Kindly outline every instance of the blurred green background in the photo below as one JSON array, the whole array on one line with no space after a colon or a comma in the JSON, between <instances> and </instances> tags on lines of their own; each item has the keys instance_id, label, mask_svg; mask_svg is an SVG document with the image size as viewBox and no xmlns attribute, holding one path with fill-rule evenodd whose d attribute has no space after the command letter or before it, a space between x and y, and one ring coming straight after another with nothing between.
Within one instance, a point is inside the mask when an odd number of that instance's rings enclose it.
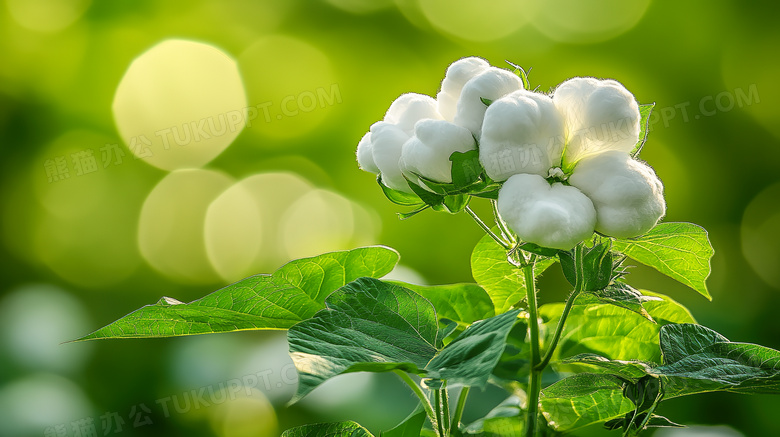
<instances>
[{"instance_id":1,"label":"blurred green background","mask_svg":"<svg viewBox=\"0 0 780 437\"><path fill-rule=\"evenodd\" d=\"M755 342L780 349L780 232L780 83L780 30L775 2L643 0L553 1L340 0L178 1L2 0L0 13L0 251L3 273L0 288L0 436L157 435L224 436L272 436L291 426L316 421L354 419L374 431L389 427L410 412L414 398L392 375L350 375L323 386L298 405L285 406L296 384L282 333L249 332L170 339L59 344L85 334L165 295L187 302L249 274L269 272L291 258L370 244L384 244L400 250L403 262L395 277L434 284L470 281L469 255L481 232L467 216L427 212L403 222L396 218L397 207L384 200L371 174L358 170L353 153L359 139L399 94L410 91L434 95L449 63L474 54L502 67L506 59L531 69L530 81L545 91L573 75L616 78L643 103L656 102L650 135L642 154L666 184L669 221L692 221L708 228L716 253L709 285L713 302L645 267L634 268L629 282L671 296L689 307L697 319L735 341ZM150 47L169 38L189 39L214 45L237 60L249 105L266 109L220 155L199 170L154 189L169 173L134 157L118 134L112 113L115 90L131 62ZM727 425L747 436L776 436L780 397L710 394L664 402L659 412L680 423ZM561 300L568 289L556 267L541 278L541 301ZM474 420L502 399L499 390L473 394L465 420ZM81 159L91 154L97 166L88 169ZM247 214L244 199L255 200L258 207ZM603 435L596 426L579 435ZM477 203L474 209L487 215L486 204Z\"/></svg>"}]
</instances>

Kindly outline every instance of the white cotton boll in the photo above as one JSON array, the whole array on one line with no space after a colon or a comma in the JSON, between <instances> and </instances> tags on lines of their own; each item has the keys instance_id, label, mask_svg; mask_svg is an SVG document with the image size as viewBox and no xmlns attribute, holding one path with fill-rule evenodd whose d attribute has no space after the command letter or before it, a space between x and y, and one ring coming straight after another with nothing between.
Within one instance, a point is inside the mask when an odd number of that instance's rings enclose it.
<instances>
[{"instance_id":1,"label":"white cotton boll","mask_svg":"<svg viewBox=\"0 0 780 437\"><path fill-rule=\"evenodd\" d=\"M489 63L482 58L474 57L467 57L454 62L448 68L441 85L441 90L437 96L438 109L440 114L448 121L453 121L456 111L456 106L462 90L466 82L478 74L490 67Z\"/></svg>"},{"instance_id":2,"label":"white cotton boll","mask_svg":"<svg viewBox=\"0 0 780 437\"><path fill-rule=\"evenodd\" d=\"M381 173L382 180L385 185L395 190L412 193L399 167L399 161L401 156L403 144L410 138L402 129L395 125L387 122L377 122L371 126L370 131L373 160L377 168Z\"/></svg>"},{"instance_id":3,"label":"white cotton boll","mask_svg":"<svg viewBox=\"0 0 780 437\"><path fill-rule=\"evenodd\" d=\"M518 90L495 101L488 107L485 113L480 144L480 160L489 177L497 181L503 181L515 174L526 173L547 177L550 168L560 166L563 149L563 136L564 132L563 121L551 98L546 95L525 90Z\"/></svg>"},{"instance_id":4,"label":"white cotton boll","mask_svg":"<svg viewBox=\"0 0 780 437\"><path fill-rule=\"evenodd\" d=\"M643 163L633 159L626 152L610 151L583 160L578 163L569 179L570 184L577 187L591 199L597 211L596 230L604 234L619 238L627 238L639 236L653 228L665 213L665 201L663 195L663 186L652 168Z\"/></svg>"},{"instance_id":5,"label":"white cotton boll","mask_svg":"<svg viewBox=\"0 0 780 437\"><path fill-rule=\"evenodd\" d=\"M636 98L618 81L576 77L563 83L554 91L553 100L564 118L567 145L564 159L564 166L572 166L578 161L588 156L609 150L617 150L629 153L639 140L640 124L641 118Z\"/></svg>"},{"instance_id":6,"label":"white cotton boll","mask_svg":"<svg viewBox=\"0 0 780 437\"><path fill-rule=\"evenodd\" d=\"M413 134L416 122L423 119L442 119L442 116L438 112L436 100L429 96L415 93L408 93L400 96L391 104L384 118L385 122L395 124L410 136Z\"/></svg>"},{"instance_id":7,"label":"white cotton boll","mask_svg":"<svg viewBox=\"0 0 780 437\"><path fill-rule=\"evenodd\" d=\"M522 240L540 245L540 246L566 250L573 248L576 244L590 237L593 233L596 221L596 212L590 199L576 188L558 183L551 185L541 176L528 174L517 174L510 177L500 189L498 197L498 211L507 224Z\"/></svg>"},{"instance_id":8,"label":"white cotton boll","mask_svg":"<svg viewBox=\"0 0 780 437\"><path fill-rule=\"evenodd\" d=\"M415 127L415 135L404 144L400 161L401 170L411 179L414 173L418 174L434 181L448 183L452 183L451 172L452 164L449 158L453 152L465 152L476 149L476 144L471 132L464 128L443 120L429 120L420 120Z\"/></svg>"},{"instance_id":9,"label":"white cotton boll","mask_svg":"<svg viewBox=\"0 0 780 437\"><path fill-rule=\"evenodd\" d=\"M373 154L373 147L371 141L371 133L367 132L361 139L358 144L356 153L358 162L360 169L376 174L381 172L374 161Z\"/></svg>"},{"instance_id":10,"label":"white cotton boll","mask_svg":"<svg viewBox=\"0 0 780 437\"><path fill-rule=\"evenodd\" d=\"M523 89L522 80L515 74L507 70L494 67L490 67L471 79L464 85L459 99L457 103L454 123L469 129L479 140L481 133L483 118L487 107L482 99L494 101L512 92Z\"/></svg>"}]
</instances>

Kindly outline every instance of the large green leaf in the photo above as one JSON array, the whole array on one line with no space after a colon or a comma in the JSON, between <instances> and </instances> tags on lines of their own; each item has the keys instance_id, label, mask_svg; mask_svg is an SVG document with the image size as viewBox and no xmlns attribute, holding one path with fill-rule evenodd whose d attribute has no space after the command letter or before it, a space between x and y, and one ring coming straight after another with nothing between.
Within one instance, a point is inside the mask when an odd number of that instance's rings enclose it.
<instances>
[{"instance_id":1,"label":"large green leaf","mask_svg":"<svg viewBox=\"0 0 780 437\"><path fill-rule=\"evenodd\" d=\"M465 386L479 387L484 388L504 349L506 342L506 338L516 321L520 310L512 310L489 319L480 321L473 324L446 346L430 362L427 367L429 377L445 380L450 384L461 384Z\"/></svg>"},{"instance_id":2,"label":"large green leaf","mask_svg":"<svg viewBox=\"0 0 780 437\"><path fill-rule=\"evenodd\" d=\"M780 394L780 351L753 344L731 342L711 329L696 324L670 324L661 327L660 344L663 351L664 365L659 365L633 360L612 360L593 354L581 354L563 361L564 364L574 364L587 367L589 372L609 375L634 384L644 377L660 379L664 398L670 398L712 391L727 391L739 393L759 393Z\"/></svg>"},{"instance_id":3,"label":"large green leaf","mask_svg":"<svg viewBox=\"0 0 780 437\"><path fill-rule=\"evenodd\" d=\"M462 433L467 436L471 435L497 437L501 436L514 437L522 436L524 432L524 412L521 407L524 400L517 396L513 395L503 401L489 412L486 416L473 422L464 428Z\"/></svg>"},{"instance_id":4,"label":"large green leaf","mask_svg":"<svg viewBox=\"0 0 780 437\"><path fill-rule=\"evenodd\" d=\"M690 287L711 300L705 282L710 273L710 260L714 253L706 231L702 227L689 223L663 223L658 225L646 234L634 239L619 239L614 241L613 248L644 264L650 266Z\"/></svg>"},{"instance_id":5,"label":"large green leaf","mask_svg":"<svg viewBox=\"0 0 780 437\"><path fill-rule=\"evenodd\" d=\"M388 431L380 431L380 437L418 437L427 417L425 410L419 402L417 408L410 413L403 421Z\"/></svg>"},{"instance_id":6,"label":"large green leaf","mask_svg":"<svg viewBox=\"0 0 780 437\"><path fill-rule=\"evenodd\" d=\"M396 282L400 285L416 292L424 297L434 305L439 319L446 319L467 325L479 320L490 318L495 314L492 301L486 291L478 285L466 283L430 286L425 286Z\"/></svg>"},{"instance_id":7,"label":"large green leaf","mask_svg":"<svg viewBox=\"0 0 780 437\"><path fill-rule=\"evenodd\" d=\"M322 423L305 425L289 429L282 433L281 437L374 437L370 432L358 424L352 421L343 421L345 422L326 423Z\"/></svg>"},{"instance_id":8,"label":"large green leaf","mask_svg":"<svg viewBox=\"0 0 780 437\"><path fill-rule=\"evenodd\" d=\"M399 285L370 278L360 278L334 292L326 300L327 308L290 328L288 334L290 354L299 372L299 385L295 400L299 399L326 380L339 374L361 371L383 372L397 369L429 378L444 380L450 383L484 387L504 348L507 336L517 318L518 309L484 320L475 322L441 350L437 349L438 326L436 311L430 302L415 292Z\"/></svg>"},{"instance_id":9,"label":"large green leaf","mask_svg":"<svg viewBox=\"0 0 780 437\"><path fill-rule=\"evenodd\" d=\"M477 283L484 288L493 302L496 314L504 312L526 296L526 289L522 271L510 264L507 260L507 251L486 234L480 240L474 248L471 255L471 263L472 275ZM536 277L555 262L552 257L538 261L534 273Z\"/></svg>"},{"instance_id":10,"label":"large green leaf","mask_svg":"<svg viewBox=\"0 0 780 437\"><path fill-rule=\"evenodd\" d=\"M295 399L301 398L327 379L343 373L362 371L388 371L396 369L419 374L436 352L437 324L435 309L429 301L412 291L400 286L369 278L360 278L337 290L326 299L327 309L319 311L311 318L303 321L290 328L288 334L290 354L299 373L299 384Z\"/></svg>"},{"instance_id":11,"label":"large green leaf","mask_svg":"<svg viewBox=\"0 0 780 437\"><path fill-rule=\"evenodd\" d=\"M580 373L561 380L542 390L540 401L542 413L547 421L549 426L558 431L569 431L622 416L634 409L633 403L623 396L623 383L619 378L609 375L585 373Z\"/></svg>"},{"instance_id":12,"label":"large green leaf","mask_svg":"<svg viewBox=\"0 0 780 437\"><path fill-rule=\"evenodd\" d=\"M597 353L610 359L625 360L635 359L645 361L660 363L661 353L658 343L658 334L662 325L670 323L690 323L695 322L687 309L667 296L655 293L644 291L645 295L660 298L660 300L644 302L645 311L658 323L655 323L636 313L620 307L608 304L586 305L574 305L569 315L559 344L552 359L558 360L583 353ZM539 310L540 316L544 319L545 345L548 344L563 310L563 303L554 303L541 306ZM588 297L579 296L575 303Z\"/></svg>"},{"instance_id":13,"label":"large green leaf","mask_svg":"<svg viewBox=\"0 0 780 437\"><path fill-rule=\"evenodd\" d=\"M286 329L298 322L310 317L324 306L324 300L332 291L361 276L380 277L390 272L397 263L399 256L397 252L385 247L367 247L352 250L328 253L318 256L291 261L270 275L257 275L244 279L187 304L165 296L153 305L147 305L78 340L114 338L142 338L175 336L257 329Z\"/></svg>"},{"instance_id":14,"label":"large green leaf","mask_svg":"<svg viewBox=\"0 0 780 437\"><path fill-rule=\"evenodd\" d=\"M654 321L644 307L644 303L651 301L658 301L662 299L651 296L646 296L626 283L620 282L613 282L604 289L588 292L580 296L577 303L587 305L598 303L606 303L620 307L641 315L651 321Z\"/></svg>"},{"instance_id":15,"label":"large green leaf","mask_svg":"<svg viewBox=\"0 0 780 437\"><path fill-rule=\"evenodd\" d=\"M636 360L627 361L621 360L610 360L600 355L587 353L574 356L560 362L564 364L571 364L586 367L589 373L613 375L625 380L635 383L650 373L652 368L653 364Z\"/></svg>"},{"instance_id":16,"label":"large green leaf","mask_svg":"<svg viewBox=\"0 0 780 437\"><path fill-rule=\"evenodd\" d=\"M667 397L672 397L719 390L743 393L763 393L780 394L780 351L754 344L731 342L716 332L705 327L691 324L667 325L662 329L660 337L661 346L664 353L664 365L654 368L652 373L662 378Z\"/></svg>"}]
</instances>

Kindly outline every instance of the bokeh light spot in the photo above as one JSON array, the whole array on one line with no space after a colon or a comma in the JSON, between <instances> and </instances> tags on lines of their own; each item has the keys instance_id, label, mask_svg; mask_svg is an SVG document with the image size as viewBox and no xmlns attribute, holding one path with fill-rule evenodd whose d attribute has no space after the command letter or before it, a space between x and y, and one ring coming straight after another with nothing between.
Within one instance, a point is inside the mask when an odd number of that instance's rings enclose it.
<instances>
[{"instance_id":1,"label":"bokeh light spot","mask_svg":"<svg viewBox=\"0 0 780 437\"><path fill-rule=\"evenodd\" d=\"M746 208L743 217L741 229L742 251L749 264L760 277L770 286L780 289L780 241L780 235L777 231L780 227L780 188L780 182L766 188L754 198Z\"/></svg>"},{"instance_id":2,"label":"bokeh light spot","mask_svg":"<svg viewBox=\"0 0 780 437\"><path fill-rule=\"evenodd\" d=\"M289 257L293 259L336 250L341 250L349 248L356 242L361 240L365 241L373 239L376 227L372 225L369 215L365 210L348 199L334 192L322 189L317 189L306 194L297 200L284 214L282 231L284 238L284 246ZM359 216L361 223L355 223Z\"/></svg>"},{"instance_id":3,"label":"bokeh light spot","mask_svg":"<svg viewBox=\"0 0 780 437\"><path fill-rule=\"evenodd\" d=\"M468 0L420 0L419 4L422 11L433 26L445 34L472 41L485 42L500 39L507 36L521 28L528 20L530 10L533 5L530 1L506 0L499 0L488 3Z\"/></svg>"},{"instance_id":4,"label":"bokeh light spot","mask_svg":"<svg viewBox=\"0 0 780 437\"><path fill-rule=\"evenodd\" d=\"M269 273L279 267L289 259L284 247L284 241L281 231L283 214L296 200L313 189L313 185L305 179L293 173L277 172L256 174L243 179L226 191L210 205L204 233L207 243L208 255L216 269L226 280L234 280L258 273ZM244 232L248 235L240 244L242 248L232 248L237 252L231 256L236 260L236 264L227 267L226 259L222 259L231 248L229 242L217 242L222 238L235 237ZM256 223L253 218L246 220L241 218L235 219L230 217L247 208L260 214ZM247 206L231 200L239 199L248 200L247 193L253 205ZM222 229L226 224L225 220L230 220L231 230ZM225 208L217 213L216 208Z\"/></svg>"},{"instance_id":5,"label":"bokeh light spot","mask_svg":"<svg viewBox=\"0 0 780 437\"><path fill-rule=\"evenodd\" d=\"M82 304L59 288L51 285L36 284L23 286L10 292L0 302L0 336L2 347L13 360L27 368L54 371L72 371L81 367L93 345L88 343L64 346L60 344L87 334L90 328L89 318Z\"/></svg>"},{"instance_id":6,"label":"bokeh light spot","mask_svg":"<svg viewBox=\"0 0 780 437\"><path fill-rule=\"evenodd\" d=\"M239 396L226 402L219 404L211 416L212 427L220 437L273 437L278 435L277 429L278 423L274 409L263 393L256 389L251 389L251 395L247 396L241 391Z\"/></svg>"},{"instance_id":7,"label":"bokeh light spot","mask_svg":"<svg viewBox=\"0 0 780 437\"><path fill-rule=\"evenodd\" d=\"M232 184L232 179L222 173L206 170L191 169L174 171L161 180L148 195L142 207L138 230L138 241L141 253L151 266L173 280L185 283L211 283L217 281L218 277L207 257L204 238L204 227L206 212L210 203Z\"/></svg>"},{"instance_id":8,"label":"bokeh light spot","mask_svg":"<svg viewBox=\"0 0 780 437\"><path fill-rule=\"evenodd\" d=\"M205 221L205 243L208 256L213 266L222 278L231 282L243 278L257 256L262 244L263 229L260 210L252 194L244 184L237 183L221 194L208 208Z\"/></svg>"},{"instance_id":9,"label":"bokeh light spot","mask_svg":"<svg viewBox=\"0 0 780 437\"><path fill-rule=\"evenodd\" d=\"M56 32L66 28L80 18L89 6L91 2L90 0L6 0L7 7L12 17L22 26L28 29L41 32Z\"/></svg>"},{"instance_id":10,"label":"bokeh light spot","mask_svg":"<svg viewBox=\"0 0 780 437\"><path fill-rule=\"evenodd\" d=\"M121 164L116 164L117 155L108 155L111 139L89 131L69 131L53 141L35 160L36 167L29 177L39 205L32 206L37 217L27 237L28 243L34 250L35 258L63 278L76 285L93 288L101 288L117 283L132 274L141 260L134 240L138 209L147 184L145 175L125 156ZM67 174L54 170L57 160L68 170ZM105 157L110 161L110 166L103 166ZM117 144L115 150L122 150Z\"/></svg>"},{"instance_id":11,"label":"bokeh light spot","mask_svg":"<svg viewBox=\"0 0 780 437\"><path fill-rule=\"evenodd\" d=\"M619 0L600 0L584 2L577 0L536 0L537 13L532 22L535 27L552 40L561 42L587 44L605 41L620 35L634 27L641 20L649 5L651 0L641 0L628 2Z\"/></svg>"},{"instance_id":12,"label":"bokeh light spot","mask_svg":"<svg viewBox=\"0 0 780 437\"><path fill-rule=\"evenodd\" d=\"M329 4L346 12L357 14L364 14L376 12L387 8L393 4L393 0L324 0Z\"/></svg>"},{"instance_id":13,"label":"bokeh light spot","mask_svg":"<svg viewBox=\"0 0 780 437\"><path fill-rule=\"evenodd\" d=\"M52 374L42 373L33 375L11 382L0 389L0 437L13 437L37 435L42 435L47 428L93 417L91 405L81 389L69 380Z\"/></svg>"},{"instance_id":14,"label":"bokeh light spot","mask_svg":"<svg viewBox=\"0 0 780 437\"><path fill-rule=\"evenodd\" d=\"M247 112L247 127L250 132L275 138L288 138L303 135L316 127L325 120L333 107L341 103L342 99L338 81L327 55L311 44L300 39L281 35L270 35L255 42L240 55L239 63L246 82L250 108ZM275 143L262 143L270 148Z\"/></svg>"},{"instance_id":15,"label":"bokeh light spot","mask_svg":"<svg viewBox=\"0 0 780 437\"><path fill-rule=\"evenodd\" d=\"M118 86L112 107L117 128L123 140L132 153L154 166L168 170L203 166L220 154L240 133L245 123L246 96L236 62L228 55L212 45L184 40L166 40L149 49L132 62Z\"/></svg>"}]
</instances>

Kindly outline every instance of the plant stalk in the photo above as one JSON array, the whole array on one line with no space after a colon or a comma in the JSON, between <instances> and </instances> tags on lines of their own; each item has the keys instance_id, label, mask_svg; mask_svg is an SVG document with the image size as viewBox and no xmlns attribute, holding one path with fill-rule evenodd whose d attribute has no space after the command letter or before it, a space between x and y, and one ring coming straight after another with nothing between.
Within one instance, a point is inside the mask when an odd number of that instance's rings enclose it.
<instances>
[{"instance_id":1,"label":"plant stalk","mask_svg":"<svg viewBox=\"0 0 780 437\"><path fill-rule=\"evenodd\" d=\"M544 357L538 366L539 370L543 370L549 363L556 348L562 334L565 324L567 318L577 297L584 289L584 276L583 255L583 248L582 244L578 244L575 248L575 257L574 255L576 274L576 283L574 289L567 299L565 306L557 325L551 342L547 349Z\"/></svg>"},{"instance_id":2,"label":"plant stalk","mask_svg":"<svg viewBox=\"0 0 780 437\"><path fill-rule=\"evenodd\" d=\"M394 371L412 390L419 399L434 429L437 429L438 423L438 415L434 411L429 399L418 384L405 372L396 369Z\"/></svg>"},{"instance_id":3,"label":"plant stalk","mask_svg":"<svg viewBox=\"0 0 780 437\"><path fill-rule=\"evenodd\" d=\"M483 230L485 232L493 238L496 242L507 250L510 250L513 246L512 244L506 241L494 233L489 226L486 225L472 209L466 205L465 210L472 218Z\"/></svg>"},{"instance_id":4,"label":"plant stalk","mask_svg":"<svg viewBox=\"0 0 780 437\"><path fill-rule=\"evenodd\" d=\"M541 388L541 374L543 369L539 368L540 358L538 315L534 273L535 263L535 257L532 257L531 262L527 263L522 267L526 289L528 306L529 320L529 326L531 345L531 369L529 377L526 426L526 437L536 437L538 414L538 407Z\"/></svg>"},{"instance_id":5,"label":"plant stalk","mask_svg":"<svg viewBox=\"0 0 780 437\"><path fill-rule=\"evenodd\" d=\"M548 365L556 348L562 334L566 320L570 312L574 302L579 293L576 289L569 295L567 300L550 344L548 347L542 360L538 365L538 369L541 371Z\"/></svg>"},{"instance_id":6,"label":"plant stalk","mask_svg":"<svg viewBox=\"0 0 780 437\"><path fill-rule=\"evenodd\" d=\"M450 421L449 401L449 397L448 392L446 388L441 389L442 395L442 422L445 429L445 435L449 436L451 434Z\"/></svg>"},{"instance_id":7,"label":"plant stalk","mask_svg":"<svg viewBox=\"0 0 780 437\"><path fill-rule=\"evenodd\" d=\"M443 419L442 389L434 389L435 409L436 407L437 422L436 426L437 432L440 437L447 437L447 436Z\"/></svg>"},{"instance_id":8,"label":"plant stalk","mask_svg":"<svg viewBox=\"0 0 780 437\"><path fill-rule=\"evenodd\" d=\"M470 387L466 386L461 389L453 416L451 421L450 430L455 430L459 429L462 416L465 406Z\"/></svg>"}]
</instances>

